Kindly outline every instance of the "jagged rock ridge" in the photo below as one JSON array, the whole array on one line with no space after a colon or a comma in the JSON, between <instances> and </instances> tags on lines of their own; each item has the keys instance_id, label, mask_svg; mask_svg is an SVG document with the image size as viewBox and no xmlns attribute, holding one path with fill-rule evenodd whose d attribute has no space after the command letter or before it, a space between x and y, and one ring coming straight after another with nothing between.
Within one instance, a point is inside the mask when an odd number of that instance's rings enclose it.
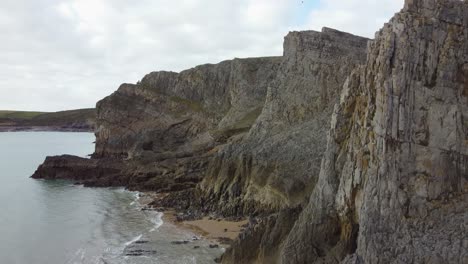
<instances>
[{"instance_id":1,"label":"jagged rock ridge","mask_svg":"<svg viewBox=\"0 0 468 264\"><path fill-rule=\"evenodd\" d=\"M435 1L419 0L406 2L404 9L378 32L368 51L367 63L353 72L344 87L339 104L335 107L318 183L310 198L309 205L305 208L288 237L282 250L281 263L336 263L343 259L344 263L468 263L468 212L467 131L468 99L466 95L468 51L468 3L464 1Z\"/></svg>"},{"instance_id":2,"label":"jagged rock ridge","mask_svg":"<svg viewBox=\"0 0 468 264\"><path fill-rule=\"evenodd\" d=\"M315 181L312 170L318 171L320 160L325 144L325 133L333 107L347 74L357 65L364 62L367 39L326 28L321 32L308 31L290 33L285 39L285 53L283 57L237 59L213 65L203 65L180 73L166 72L155 72L147 75L136 85L124 84L113 94L97 104L97 123L95 160L121 159L125 165L118 176L103 173L92 175L84 182L88 185L103 186L113 183L140 190L169 191L185 191L185 193L171 193L163 204L167 204L181 196L198 196L200 202L189 206L192 210L213 211L229 216L264 213L297 206L306 200ZM294 99L287 101L290 94L294 94ZM328 78L337 72L342 74ZM55 178L53 170L50 178Z\"/></svg>"},{"instance_id":3,"label":"jagged rock ridge","mask_svg":"<svg viewBox=\"0 0 468 264\"><path fill-rule=\"evenodd\" d=\"M205 199L214 205L210 210L220 211L226 214L241 214L256 213L264 207L271 211L300 205L309 194L316 180L314 172L318 172L321 157L324 150L326 133L333 106L337 101L338 95L345 80L345 76L357 65L365 60L365 51L367 39L325 28L322 32L309 31L299 32L292 32L285 37L283 59L275 80L269 87L261 114L255 121L250 131L241 137L231 139L232 143L220 146L216 156L212 159L200 188L209 195ZM344 74L330 78L336 71Z\"/></svg>"}]
</instances>

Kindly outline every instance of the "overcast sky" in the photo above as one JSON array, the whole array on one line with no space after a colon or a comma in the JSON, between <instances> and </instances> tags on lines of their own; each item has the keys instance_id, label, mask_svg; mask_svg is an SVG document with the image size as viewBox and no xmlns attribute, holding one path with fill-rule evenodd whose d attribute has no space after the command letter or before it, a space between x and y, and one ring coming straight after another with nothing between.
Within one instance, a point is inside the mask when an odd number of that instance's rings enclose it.
<instances>
[{"instance_id":1,"label":"overcast sky","mask_svg":"<svg viewBox=\"0 0 468 264\"><path fill-rule=\"evenodd\" d=\"M325 26L372 38L375 32L396 12L402 8L404 0L162 0L0 0L0 109L55 111L67 109L94 107L96 101L112 93L123 82L135 83L147 73L158 70L180 71L204 63L213 63L236 57L249 57L281 55L283 38L290 30L319 30Z\"/></svg>"}]
</instances>

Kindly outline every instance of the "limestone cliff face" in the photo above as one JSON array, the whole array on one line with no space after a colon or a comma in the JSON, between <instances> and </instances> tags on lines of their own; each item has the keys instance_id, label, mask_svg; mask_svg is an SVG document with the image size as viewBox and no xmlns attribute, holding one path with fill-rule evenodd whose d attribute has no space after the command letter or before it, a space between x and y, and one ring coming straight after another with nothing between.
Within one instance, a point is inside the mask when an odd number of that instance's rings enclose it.
<instances>
[{"instance_id":1,"label":"limestone cliff face","mask_svg":"<svg viewBox=\"0 0 468 264\"><path fill-rule=\"evenodd\" d=\"M127 164L128 183L130 187L162 191L173 190L175 180L178 190L189 189L202 180L195 190L188 190L190 196L194 191L200 194L203 201L202 211L213 211L230 216L271 212L283 208L295 207L304 202L313 186L319 169L320 158L325 148L325 131L328 126L332 108L346 77L354 67L364 62L367 39L325 28L322 32L307 31L290 33L285 39L283 57L240 59L222 62L215 65L203 65L180 73L158 72L148 74L136 85L124 84L115 93L99 102L97 106L98 123L95 158L123 158ZM166 200L176 199L181 194L173 193Z\"/></svg>"},{"instance_id":2,"label":"limestone cliff face","mask_svg":"<svg viewBox=\"0 0 468 264\"><path fill-rule=\"evenodd\" d=\"M322 32L308 31L288 33L284 41L284 55L275 80L269 87L264 105L259 116L248 133L231 139L229 144L221 145L217 154L210 162L207 174L199 187L207 194L206 199L213 207L209 210L220 211L227 215L238 215L277 211L279 209L299 206L308 197L317 177L320 165L320 160L326 145L326 135L332 110L347 76L353 68L365 61L367 43L368 39L326 28Z\"/></svg>"},{"instance_id":3,"label":"limestone cliff face","mask_svg":"<svg viewBox=\"0 0 468 264\"><path fill-rule=\"evenodd\" d=\"M284 57L241 59L200 66L180 73L158 72L148 74L136 85L124 84L114 93L97 104L96 152L91 160L65 157L48 158L34 175L39 178L70 178L96 186L125 186L131 189L164 192L166 196L153 204L202 214L217 213L226 216L259 216L258 224L249 227L222 257L224 263L468 263L468 122L468 2L456 0L407 0L403 9L377 33L374 41L325 28L322 32L292 32L284 39Z\"/></svg>"},{"instance_id":4,"label":"limestone cliff face","mask_svg":"<svg viewBox=\"0 0 468 264\"><path fill-rule=\"evenodd\" d=\"M468 263L468 177L467 164L468 144L467 124L468 106L467 88L468 82L468 5L467 1L433 0L406 1L404 9L379 31L370 46L366 65L355 70L350 76L343 89L340 102L335 108L318 182L310 198L309 204L303 211L284 244L279 260L283 263L360 263Z\"/></svg>"},{"instance_id":5,"label":"limestone cliff face","mask_svg":"<svg viewBox=\"0 0 468 264\"><path fill-rule=\"evenodd\" d=\"M124 84L115 93L99 102L97 106L98 126L96 134L96 151L93 158L123 158L127 168L123 172L130 188L166 192L193 188L203 178L209 158L216 152L215 147L224 141L226 137L248 130L257 116L259 110L264 102L268 86L274 79L281 61L279 57L264 58L236 59L215 64L202 65L179 73L167 72L156 72L148 74L136 85Z\"/></svg>"},{"instance_id":6,"label":"limestone cliff face","mask_svg":"<svg viewBox=\"0 0 468 264\"><path fill-rule=\"evenodd\" d=\"M146 151L161 154L165 152L183 152L191 151L199 145L206 145L214 139L206 132L217 130L217 127L226 128L234 125L255 109L263 105L268 85L274 78L281 59L278 57L265 58L237 59L213 65L202 65L180 73L166 72L156 72L148 74L136 85L124 84L112 95L97 103L98 128L96 135L97 139L95 157L117 156L130 157L141 155ZM247 128L252 124L244 124ZM185 144L189 142L194 144Z\"/></svg>"}]
</instances>

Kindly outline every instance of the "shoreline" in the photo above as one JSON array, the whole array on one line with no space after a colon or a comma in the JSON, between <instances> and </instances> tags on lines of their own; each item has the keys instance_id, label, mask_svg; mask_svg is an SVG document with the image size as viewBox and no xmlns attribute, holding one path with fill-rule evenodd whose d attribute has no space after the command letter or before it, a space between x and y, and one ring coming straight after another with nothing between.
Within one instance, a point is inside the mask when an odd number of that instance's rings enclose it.
<instances>
[{"instance_id":1,"label":"shoreline","mask_svg":"<svg viewBox=\"0 0 468 264\"><path fill-rule=\"evenodd\" d=\"M45 126L0 126L0 133L3 132L84 132L93 133L95 132L93 128L79 128L67 127Z\"/></svg>"},{"instance_id":2,"label":"shoreline","mask_svg":"<svg viewBox=\"0 0 468 264\"><path fill-rule=\"evenodd\" d=\"M142 206L142 210L155 210L162 213L162 218L163 224L166 223L171 224L183 230L193 233L198 237L225 248L230 246L233 241L238 238L241 233L246 229L249 224L248 219L243 219L239 221L232 221L222 218L214 218L209 216L205 216L200 219L192 220L185 220L181 221L177 220L178 212L172 209L158 210L149 206L149 204L158 199L165 194L161 194L149 192L139 192L140 196L139 201Z\"/></svg>"},{"instance_id":3,"label":"shoreline","mask_svg":"<svg viewBox=\"0 0 468 264\"><path fill-rule=\"evenodd\" d=\"M162 218L164 222L172 224L178 227L192 232L198 235L202 238L212 242L217 243L224 246L230 246L233 241L239 237L239 236L248 224L248 220L235 221L231 221L221 218L215 219L211 217L206 216L202 218L197 220L193 220L177 221L176 212L172 210L167 210L162 212L163 214Z\"/></svg>"}]
</instances>

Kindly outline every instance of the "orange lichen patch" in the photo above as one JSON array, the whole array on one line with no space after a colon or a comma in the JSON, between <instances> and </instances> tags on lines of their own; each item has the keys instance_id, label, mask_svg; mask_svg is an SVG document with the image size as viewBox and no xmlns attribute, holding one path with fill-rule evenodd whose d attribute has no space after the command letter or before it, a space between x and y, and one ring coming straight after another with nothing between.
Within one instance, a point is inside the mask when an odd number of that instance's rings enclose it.
<instances>
[{"instance_id":1,"label":"orange lichen patch","mask_svg":"<svg viewBox=\"0 0 468 264\"><path fill-rule=\"evenodd\" d=\"M468 64L464 64L459 67L457 74L457 81L463 85L462 95L466 97L468 97Z\"/></svg>"},{"instance_id":2,"label":"orange lichen patch","mask_svg":"<svg viewBox=\"0 0 468 264\"><path fill-rule=\"evenodd\" d=\"M445 168L440 166L437 167L433 169L434 174L432 175L441 177L445 178L447 177L447 173Z\"/></svg>"},{"instance_id":3,"label":"orange lichen patch","mask_svg":"<svg viewBox=\"0 0 468 264\"><path fill-rule=\"evenodd\" d=\"M359 223L359 213L362 205L363 199L363 192L360 190L362 189L355 188L353 191L353 199L355 206L355 208L353 216L353 220L355 223Z\"/></svg>"},{"instance_id":4,"label":"orange lichen patch","mask_svg":"<svg viewBox=\"0 0 468 264\"><path fill-rule=\"evenodd\" d=\"M342 222L341 225L341 235L340 239L343 241L347 241L351 239L353 231L352 226L353 225L349 222Z\"/></svg>"},{"instance_id":5,"label":"orange lichen patch","mask_svg":"<svg viewBox=\"0 0 468 264\"><path fill-rule=\"evenodd\" d=\"M356 156L357 164L360 164L360 168L364 171L369 167L369 157L368 153L363 152L365 151L360 151Z\"/></svg>"},{"instance_id":6,"label":"orange lichen patch","mask_svg":"<svg viewBox=\"0 0 468 264\"><path fill-rule=\"evenodd\" d=\"M370 156L367 155L363 156L363 157L361 161L361 166L363 170L367 170L369 167L369 157Z\"/></svg>"},{"instance_id":7,"label":"orange lichen patch","mask_svg":"<svg viewBox=\"0 0 468 264\"><path fill-rule=\"evenodd\" d=\"M350 100L350 101L346 103L344 109L343 109L345 113L349 114L354 112L355 108L356 102L355 100Z\"/></svg>"},{"instance_id":8,"label":"orange lichen patch","mask_svg":"<svg viewBox=\"0 0 468 264\"><path fill-rule=\"evenodd\" d=\"M368 137L370 142L376 141L375 140L375 133L372 129L370 132L369 130Z\"/></svg>"},{"instance_id":9,"label":"orange lichen patch","mask_svg":"<svg viewBox=\"0 0 468 264\"><path fill-rule=\"evenodd\" d=\"M428 159L427 159L422 162L423 166L429 170L432 170L433 166L432 161Z\"/></svg>"},{"instance_id":10,"label":"orange lichen patch","mask_svg":"<svg viewBox=\"0 0 468 264\"><path fill-rule=\"evenodd\" d=\"M365 122L365 117L366 117L365 113L367 109L367 97L365 96L360 96L356 99L357 101L357 109L359 117L361 124L364 124Z\"/></svg>"},{"instance_id":11,"label":"orange lichen patch","mask_svg":"<svg viewBox=\"0 0 468 264\"><path fill-rule=\"evenodd\" d=\"M206 153L208 154L214 154L218 152L219 148L217 147L215 147L213 148Z\"/></svg>"}]
</instances>

